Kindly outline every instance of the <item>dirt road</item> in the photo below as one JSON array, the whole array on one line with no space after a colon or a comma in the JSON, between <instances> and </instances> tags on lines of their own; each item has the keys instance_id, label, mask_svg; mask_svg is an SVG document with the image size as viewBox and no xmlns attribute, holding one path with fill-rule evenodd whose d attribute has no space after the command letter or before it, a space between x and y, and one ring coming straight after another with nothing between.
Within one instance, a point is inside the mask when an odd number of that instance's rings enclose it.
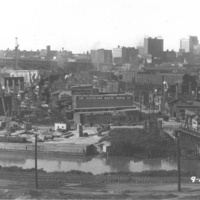
<instances>
[{"instance_id":1,"label":"dirt road","mask_svg":"<svg viewBox=\"0 0 200 200\"><path fill-rule=\"evenodd\" d=\"M35 189L34 183L26 182L9 181L5 180L0 180L0 195L1 199L14 199L18 200L33 199L94 199L117 199L136 200L141 199L145 200L152 199L150 200L161 199L200 199L200 193L199 184L182 184L182 192L177 192L177 184L63 184L48 182L39 184L39 189Z\"/></svg>"}]
</instances>

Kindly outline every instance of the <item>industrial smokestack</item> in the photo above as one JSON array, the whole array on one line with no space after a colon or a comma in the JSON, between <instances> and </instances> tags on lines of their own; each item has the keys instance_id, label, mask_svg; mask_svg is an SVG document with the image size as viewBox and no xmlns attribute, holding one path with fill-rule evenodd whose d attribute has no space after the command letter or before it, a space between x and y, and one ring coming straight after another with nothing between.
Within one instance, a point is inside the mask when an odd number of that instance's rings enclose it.
<instances>
[{"instance_id":1,"label":"industrial smokestack","mask_svg":"<svg viewBox=\"0 0 200 200\"><path fill-rule=\"evenodd\" d=\"M19 47L18 43L18 39L16 36L15 41L15 67L13 68L17 69L18 65L18 47Z\"/></svg>"}]
</instances>

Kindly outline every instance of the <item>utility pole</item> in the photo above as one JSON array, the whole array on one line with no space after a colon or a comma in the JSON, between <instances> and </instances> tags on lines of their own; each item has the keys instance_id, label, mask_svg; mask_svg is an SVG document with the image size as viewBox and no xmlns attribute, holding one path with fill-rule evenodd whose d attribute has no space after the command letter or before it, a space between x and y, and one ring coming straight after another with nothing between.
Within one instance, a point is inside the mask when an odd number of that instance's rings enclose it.
<instances>
[{"instance_id":1,"label":"utility pole","mask_svg":"<svg viewBox=\"0 0 200 200\"><path fill-rule=\"evenodd\" d=\"M154 97L155 99L154 94L153 92L153 100L152 105L153 103L152 107L153 111L153 118L154 116L155 103L154 100L155 102Z\"/></svg>"},{"instance_id":2,"label":"utility pole","mask_svg":"<svg viewBox=\"0 0 200 200\"><path fill-rule=\"evenodd\" d=\"M189 95L191 95L191 91L192 87L191 88L192 85L191 84L193 83L189 82Z\"/></svg>"},{"instance_id":3,"label":"utility pole","mask_svg":"<svg viewBox=\"0 0 200 200\"><path fill-rule=\"evenodd\" d=\"M175 136L177 144L177 163L178 177L178 191L181 192L181 176L180 161L180 136L177 130L175 130Z\"/></svg>"},{"instance_id":4,"label":"utility pole","mask_svg":"<svg viewBox=\"0 0 200 200\"><path fill-rule=\"evenodd\" d=\"M178 97L178 83L176 83L175 88L175 95L177 99Z\"/></svg>"},{"instance_id":5,"label":"utility pole","mask_svg":"<svg viewBox=\"0 0 200 200\"><path fill-rule=\"evenodd\" d=\"M37 164L37 134L35 134L35 177L36 185L36 189L38 189L38 177Z\"/></svg>"},{"instance_id":6,"label":"utility pole","mask_svg":"<svg viewBox=\"0 0 200 200\"><path fill-rule=\"evenodd\" d=\"M151 114L150 111L150 102L148 106L149 110L149 121L150 119Z\"/></svg>"},{"instance_id":7,"label":"utility pole","mask_svg":"<svg viewBox=\"0 0 200 200\"><path fill-rule=\"evenodd\" d=\"M196 100L198 100L198 87L196 85Z\"/></svg>"}]
</instances>

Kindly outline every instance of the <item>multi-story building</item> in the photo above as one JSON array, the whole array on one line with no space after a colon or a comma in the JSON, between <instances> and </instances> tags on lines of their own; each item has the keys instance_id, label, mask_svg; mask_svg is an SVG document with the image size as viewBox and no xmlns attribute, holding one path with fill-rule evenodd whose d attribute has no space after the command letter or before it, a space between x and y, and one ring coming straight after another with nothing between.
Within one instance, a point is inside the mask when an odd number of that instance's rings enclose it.
<instances>
[{"instance_id":1,"label":"multi-story building","mask_svg":"<svg viewBox=\"0 0 200 200\"><path fill-rule=\"evenodd\" d=\"M5 56L5 52L2 50L0 50L0 58L4 58Z\"/></svg>"},{"instance_id":2,"label":"multi-story building","mask_svg":"<svg viewBox=\"0 0 200 200\"><path fill-rule=\"evenodd\" d=\"M121 110L109 111L105 111L91 112L83 112L79 114L80 118L78 122L80 121L82 125L83 124L106 124L110 123L114 125L129 125L140 122L139 121L139 109L125 109ZM78 119L78 117L76 117L75 120L76 122ZM76 113L75 116L77 115Z\"/></svg>"},{"instance_id":3,"label":"multi-story building","mask_svg":"<svg viewBox=\"0 0 200 200\"><path fill-rule=\"evenodd\" d=\"M113 63L119 65L125 64L128 63L134 63L137 58L137 57L139 50L133 47L122 47L118 46L117 48L113 48L112 52L113 56Z\"/></svg>"},{"instance_id":4,"label":"multi-story building","mask_svg":"<svg viewBox=\"0 0 200 200\"><path fill-rule=\"evenodd\" d=\"M73 55L74 59L75 62L82 63L91 63L91 58L89 54L89 53L85 54L75 54Z\"/></svg>"},{"instance_id":5,"label":"multi-story building","mask_svg":"<svg viewBox=\"0 0 200 200\"><path fill-rule=\"evenodd\" d=\"M182 83L183 79L183 74L157 74L141 73L137 73L136 79L136 83L139 84L145 84L149 85L147 84L158 85L163 85L163 81L165 81L169 84L167 85L172 85L178 83L176 82L181 83Z\"/></svg>"},{"instance_id":6,"label":"multi-story building","mask_svg":"<svg viewBox=\"0 0 200 200\"><path fill-rule=\"evenodd\" d=\"M194 46L194 52L193 50L194 55L200 55L200 44Z\"/></svg>"},{"instance_id":7,"label":"multi-story building","mask_svg":"<svg viewBox=\"0 0 200 200\"><path fill-rule=\"evenodd\" d=\"M45 59L45 58L47 55L47 50L45 49L41 49L40 52L40 57L41 59Z\"/></svg>"},{"instance_id":8,"label":"multi-story building","mask_svg":"<svg viewBox=\"0 0 200 200\"><path fill-rule=\"evenodd\" d=\"M47 51L46 58L48 60L52 60L57 58L57 51L55 50L51 50L51 48L49 44L46 48L46 53Z\"/></svg>"},{"instance_id":9,"label":"multi-story building","mask_svg":"<svg viewBox=\"0 0 200 200\"><path fill-rule=\"evenodd\" d=\"M39 78L39 74L40 75L38 70L14 70L6 69L4 70L3 68L4 72L11 74L10 75L10 77L24 77L24 82L28 84L29 84L35 80L33 79L35 79Z\"/></svg>"},{"instance_id":10,"label":"multi-story building","mask_svg":"<svg viewBox=\"0 0 200 200\"><path fill-rule=\"evenodd\" d=\"M123 64L128 63L132 64L133 62L134 64L136 59L137 61L137 58L139 50L133 47L126 47L128 48L123 48L123 54L124 54L122 58Z\"/></svg>"},{"instance_id":11,"label":"multi-story building","mask_svg":"<svg viewBox=\"0 0 200 200\"><path fill-rule=\"evenodd\" d=\"M101 67L101 66L106 65L112 65L112 52L111 50L99 49L97 50L91 50L91 60L92 62L99 71Z\"/></svg>"},{"instance_id":12,"label":"multi-story building","mask_svg":"<svg viewBox=\"0 0 200 200\"><path fill-rule=\"evenodd\" d=\"M152 74L159 74L157 73L162 74L160 73L167 74L183 74L190 73L191 70L190 69L180 65L172 65L168 63L164 63L164 64L158 66L152 67L143 67L144 72Z\"/></svg>"},{"instance_id":13,"label":"multi-story building","mask_svg":"<svg viewBox=\"0 0 200 200\"><path fill-rule=\"evenodd\" d=\"M138 54L142 56L146 53L145 52L144 46L139 46L137 47L138 51Z\"/></svg>"},{"instance_id":14,"label":"multi-story building","mask_svg":"<svg viewBox=\"0 0 200 200\"><path fill-rule=\"evenodd\" d=\"M65 62L69 62L67 61L73 58L73 55L71 51L67 51L63 49L63 50L58 52L57 55L58 66L63 68Z\"/></svg>"},{"instance_id":15,"label":"multi-story building","mask_svg":"<svg viewBox=\"0 0 200 200\"><path fill-rule=\"evenodd\" d=\"M190 52L192 52L193 54L194 48L195 46L199 44L198 37L196 36L190 36L189 39L189 44Z\"/></svg>"},{"instance_id":16,"label":"multi-story building","mask_svg":"<svg viewBox=\"0 0 200 200\"><path fill-rule=\"evenodd\" d=\"M176 52L172 50L173 51L166 50L168 51L163 51L163 56L162 61L165 62L176 62L177 59Z\"/></svg>"},{"instance_id":17,"label":"multi-story building","mask_svg":"<svg viewBox=\"0 0 200 200\"><path fill-rule=\"evenodd\" d=\"M20 58L19 60L18 58L18 67L22 68L23 69L30 69L51 70L58 66L58 62L54 60L48 60L28 59L24 59ZM14 67L16 63L16 59L12 58L0 58L0 67L4 68L2 67L12 68Z\"/></svg>"},{"instance_id":18,"label":"multi-story building","mask_svg":"<svg viewBox=\"0 0 200 200\"><path fill-rule=\"evenodd\" d=\"M195 47L199 44L198 37L196 36L190 36L189 39L184 38L180 40L180 50L186 52L186 53L191 52L192 54L195 50Z\"/></svg>"},{"instance_id":19,"label":"multi-story building","mask_svg":"<svg viewBox=\"0 0 200 200\"><path fill-rule=\"evenodd\" d=\"M130 71L125 71L121 72L122 76L122 81L125 82L130 82L130 83L134 82L137 72L135 71L134 71L128 70Z\"/></svg>"},{"instance_id":20,"label":"multi-story building","mask_svg":"<svg viewBox=\"0 0 200 200\"><path fill-rule=\"evenodd\" d=\"M113 59L113 63L116 64L122 65L123 64L122 59L122 55L123 57L122 53L122 49L119 45L117 48L113 48L112 53Z\"/></svg>"},{"instance_id":21,"label":"multi-story building","mask_svg":"<svg viewBox=\"0 0 200 200\"><path fill-rule=\"evenodd\" d=\"M180 50L183 50L185 52L190 52L190 43L189 39L184 38L180 40Z\"/></svg>"},{"instance_id":22,"label":"multi-story building","mask_svg":"<svg viewBox=\"0 0 200 200\"><path fill-rule=\"evenodd\" d=\"M181 74L161 74L159 75L164 76L164 81L168 83L168 85L172 85L178 83L179 83L179 86L183 81L183 76L185 75Z\"/></svg>"},{"instance_id":23,"label":"multi-story building","mask_svg":"<svg viewBox=\"0 0 200 200\"><path fill-rule=\"evenodd\" d=\"M162 84L162 76L157 75L157 74L141 73L138 72L136 78L136 83L141 84L149 84L158 85Z\"/></svg>"},{"instance_id":24,"label":"multi-story building","mask_svg":"<svg viewBox=\"0 0 200 200\"><path fill-rule=\"evenodd\" d=\"M119 89L118 85L119 87L119 85L117 81L111 81L113 82L108 81L106 87L106 92L109 93L118 93Z\"/></svg>"},{"instance_id":25,"label":"multi-story building","mask_svg":"<svg viewBox=\"0 0 200 200\"><path fill-rule=\"evenodd\" d=\"M97 88L93 88L93 85L80 85L76 86L71 86L71 94L74 95L95 95L99 94L99 89Z\"/></svg>"},{"instance_id":26,"label":"multi-story building","mask_svg":"<svg viewBox=\"0 0 200 200\"><path fill-rule=\"evenodd\" d=\"M63 68L67 73L80 74L80 72L85 72L89 71L93 69L93 66L91 62L80 62L80 59L79 62L74 60L75 61L71 61L65 62L63 64ZM84 84L86 83L81 83ZM77 81L79 81L78 79Z\"/></svg>"},{"instance_id":27,"label":"multi-story building","mask_svg":"<svg viewBox=\"0 0 200 200\"><path fill-rule=\"evenodd\" d=\"M156 58L160 58L162 57L163 49L164 48L163 45L164 41L163 43L163 39L159 38L153 38L149 37L151 38L144 38L144 52L145 54L149 54L153 56L152 57Z\"/></svg>"},{"instance_id":28,"label":"multi-story building","mask_svg":"<svg viewBox=\"0 0 200 200\"><path fill-rule=\"evenodd\" d=\"M57 51L55 50L51 50L50 46L47 46L46 49L36 50L38 51L31 51L33 50L29 51L24 50L22 51L18 50L17 55L18 59L32 59L37 60L35 59L40 60L52 60L56 58L57 56ZM15 51L16 50L7 50L2 52L4 53L3 57L8 58L16 58Z\"/></svg>"},{"instance_id":29,"label":"multi-story building","mask_svg":"<svg viewBox=\"0 0 200 200\"><path fill-rule=\"evenodd\" d=\"M103 94L101 95L77 95L73 96L73 107L76 111L77 108L78 110L83 109L87 109L89 110L94 109L101 108L102 110L106 108L120 108L118 107L127 108L134 107L133 102L133 96L128 94Z\"/></svg>"}]
</instances>

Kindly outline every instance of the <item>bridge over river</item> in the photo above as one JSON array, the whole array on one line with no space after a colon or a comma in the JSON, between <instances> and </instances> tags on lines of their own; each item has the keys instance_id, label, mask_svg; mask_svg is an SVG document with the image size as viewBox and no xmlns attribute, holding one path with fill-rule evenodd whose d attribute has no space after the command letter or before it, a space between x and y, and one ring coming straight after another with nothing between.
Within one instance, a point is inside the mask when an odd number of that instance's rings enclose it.
<instances>
[{"instance_id":1,"label":"bridge over river","mask_svg":"<svg viewBox=\"0 0 200 200\"><path fill-rule=\"evenodd\" d=\"M196 128L195 130L192 126L189 126L185 124L181 123L180 125L163 125L163 130L169 134L170 136L174 138L174 131L176 131L180 134L186 134L200 139L200 130L199 132Z\"/></svg>"}]
</instances>

